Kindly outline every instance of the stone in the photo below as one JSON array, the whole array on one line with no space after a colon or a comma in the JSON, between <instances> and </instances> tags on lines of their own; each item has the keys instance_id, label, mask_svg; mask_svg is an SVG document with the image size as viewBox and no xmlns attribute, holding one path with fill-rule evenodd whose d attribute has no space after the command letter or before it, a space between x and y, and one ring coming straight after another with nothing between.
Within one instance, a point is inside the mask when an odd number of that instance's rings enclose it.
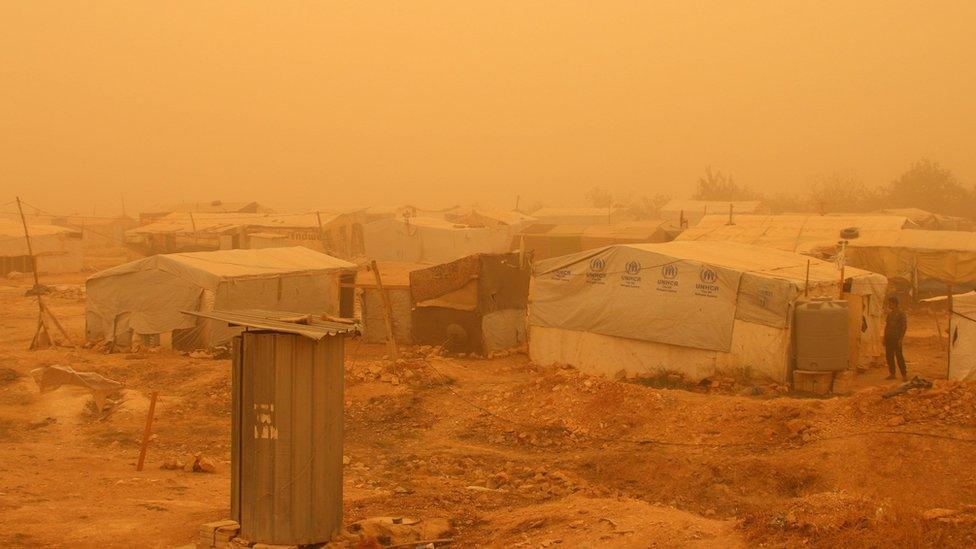
<instances>
[{"instance_id":1,"label":"stone","mask_svg":"<svg viewBox=\"0 0 976 549\"><path fill-rule=\"evenodd\" d=\"M934 508L926 511L922 513L922 518L925 520L935 520L940 519L958 514L960 512L952 509L938 508Z\"/></svg>"},{"instance_id":2,"label":"stone","mask_svg":"<svg viewBox=\"0 0 976 549\"><path fill-rule=\"evenodd\" d=\"M887 423L888 427L894 427L902 425L906 422L903 416L897 415L899 416L894 416L889 419Z\"/></svg>"}]
</instances>

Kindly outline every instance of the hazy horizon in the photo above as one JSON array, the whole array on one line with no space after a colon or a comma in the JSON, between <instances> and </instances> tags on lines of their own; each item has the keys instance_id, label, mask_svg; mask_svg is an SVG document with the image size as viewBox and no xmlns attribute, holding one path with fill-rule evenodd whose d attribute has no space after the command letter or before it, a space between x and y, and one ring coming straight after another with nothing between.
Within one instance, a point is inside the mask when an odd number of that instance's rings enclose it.
<instances>
[{"instance_id":1,"label":"hazy horizon","mask_svg":"<svg viewBox=\"0 0 976 549\"><path fill-rule=\"evenodd\" d=\"M976 125L975 2L696 3L618 2L459 3L442 1L388 3L128 2L77 3L34 1L1 5L0 122L0 204L17 196L55 213L119 213L123 193L129 213L174 201L255 200L279 209L338 208L374 204L413 203L433 207L476 202L510 208L518 196L555 205L585 204L584 191L599 184L614 191L688 196L707 165L763 192L791 191L830 174L853 175L869 185L887 183L924 156L940 162L968 186L976 181L969 129Z\"/></svg>"}]
</instances>

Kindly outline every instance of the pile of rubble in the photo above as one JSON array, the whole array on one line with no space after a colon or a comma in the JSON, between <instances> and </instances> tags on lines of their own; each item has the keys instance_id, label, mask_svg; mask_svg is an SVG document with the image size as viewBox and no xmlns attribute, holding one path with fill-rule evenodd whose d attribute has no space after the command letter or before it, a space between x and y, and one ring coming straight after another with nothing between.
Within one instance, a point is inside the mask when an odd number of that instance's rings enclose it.
<instances>
[{"instance_id":1,"label":"pile of rubble","mask_svg":"<svg viewBox=\"0 0 976 549\"><path fill-rule=\"evenodd\" d=\"M414 547L433 548L452 544L453 529L449 521L441 518L427 519L404 517L375 517L354 522L346 526L326 543L314 545L323 549L342 549L346 548L371 549L380 549L384 547ZM231 519L203 524L200 528L195 545L189 546L198 549L298 549L298 545L287 545L260 543L255 543L240 537L241 529L239 524Z\"/></svg>"}]
</instances>

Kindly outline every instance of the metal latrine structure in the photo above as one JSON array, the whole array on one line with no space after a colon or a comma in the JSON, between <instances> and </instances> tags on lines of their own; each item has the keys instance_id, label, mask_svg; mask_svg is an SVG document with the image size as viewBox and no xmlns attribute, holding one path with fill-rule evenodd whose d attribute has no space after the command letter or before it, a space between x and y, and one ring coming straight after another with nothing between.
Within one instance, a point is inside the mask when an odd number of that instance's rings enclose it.
<instances>
[{"instance_id":1,"label":"metal latrine structure","mask_svg":"<svg viewBox=\"0 0 976 549\"><path fill-rule=\"evenodd\" d=\"M297 322L270 319L243 312L239 313L214 311L208 317L248 328L233 340L231 518L240 524L240 536L253 542L278 545L304 545L328 542L341 527L342 507L343 385L344 336L355 331L355 326L302 318Z\"/></svg>"}]
</instances>

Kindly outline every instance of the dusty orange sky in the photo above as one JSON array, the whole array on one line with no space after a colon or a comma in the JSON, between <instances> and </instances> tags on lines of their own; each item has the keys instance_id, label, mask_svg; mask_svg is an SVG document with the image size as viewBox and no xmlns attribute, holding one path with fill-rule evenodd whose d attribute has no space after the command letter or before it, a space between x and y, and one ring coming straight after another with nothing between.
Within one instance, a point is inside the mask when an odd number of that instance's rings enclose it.
<instances>
[{"instance_id":1,"label":"dusty orange sky","mask_svg":"<svg viewBox=\"0 0 976 549\"><path fill-rule=\"evenodd\" d=\"M763 190L798 188L821 175L852 172L869 184L887 182L922 156L938 160L968 184L976 181L973 129L976 125L976 2L833 1L829 2L591 2L587 1L235 2L46 1L0 3L0 203L20 194L30 202L59 212L118 212L123 192L130 210L180 200L259 200L281 208L323 208L413 202L440 206L469 201L511 207L517 194L563 205L582 202L585 189L600 184L617 191L688 195L706 166L734 173L737 180Z\"/></svg>"}]
</instances>

